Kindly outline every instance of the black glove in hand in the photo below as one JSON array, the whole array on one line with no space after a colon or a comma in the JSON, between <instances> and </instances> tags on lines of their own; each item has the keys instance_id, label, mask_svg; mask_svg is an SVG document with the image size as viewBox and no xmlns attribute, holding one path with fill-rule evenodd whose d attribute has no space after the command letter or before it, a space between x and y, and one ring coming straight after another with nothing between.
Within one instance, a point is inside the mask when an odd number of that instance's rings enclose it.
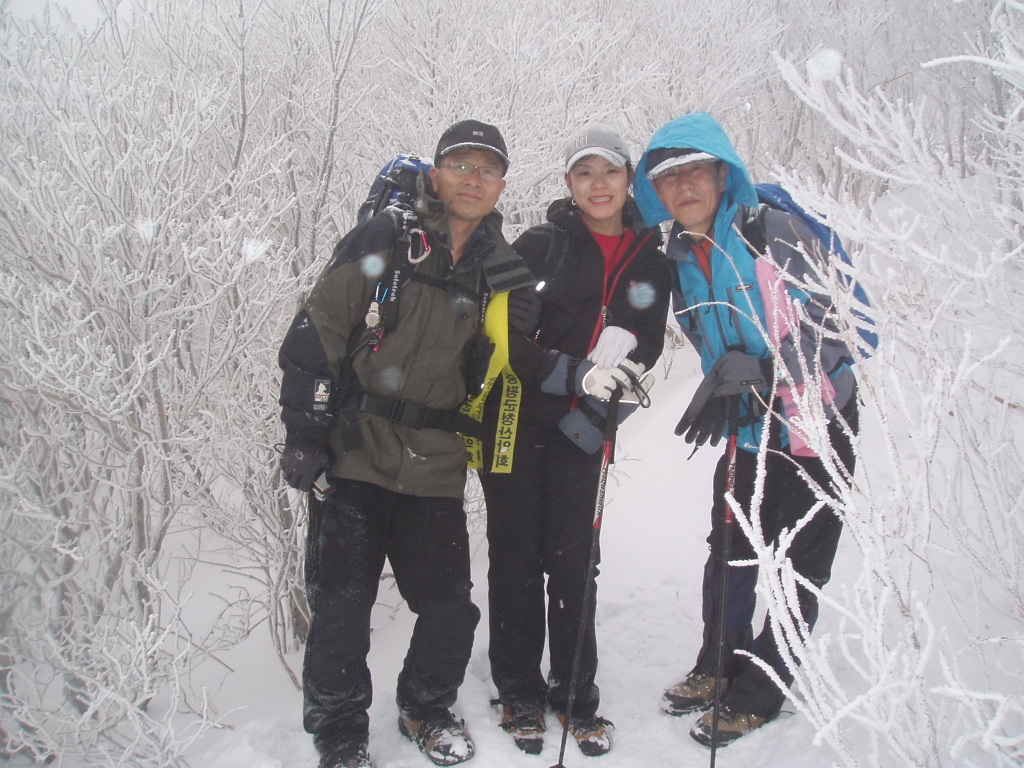
<instances>
[{"instance_id":1,"label":"black glove in hand","mask_svg":"<svg viewBox=\"0 0 1024 768\"><path fill-rule=\"evenodd\" d=\"M771 387L772 367L770 360L764 360L733 349L717 359L698 387L688 407L675 429L675 435L683 435L687 443L694 443L699 447L709 440L712 447L717 446L725 429L730 409L729 399L750 393L750 418L755 419L763 415L759 394Z\"/></svg>"},{"instance_id":2,"label":"black glove in hand","mask_svg":"<svg viewBox=\"0 0 1024 768\"><path fill-rule=\"evenodd\" d=\"M727 423L727 404L728 398L719 398L715 397L708 400L702 408L692 415L689 407L675 428L675 435L683 435L686 442L695 444L698 448L710 440L710 446L715 447L720 442Z\"/></svg>"},{"instance_id":3,"label":"black glove in hand","mask_svg":"<svg viewBox=\"0 0 1024 768\"><path fill-rule=\"evenodd\" d=\"M516 333L531 337L537 332L541 311L541 301L534 288L520 288L509 293L508 300L508 316L510 330Z\"/></svg>"},{"instance_id":4,"label":"black glove in hand","mask_svg":"<svg viewBox=\"0 0 1024 768\"><path fill-rule=\"evenodd\" d=\"M328 456L320 450L286 445L283 450L281 457L281 466L283 477L289 486L303 492L308 492L312 490L314 481L330 466Z\"/></svg>"},{"instance_id":5,"label":"black glove in hand","mask_svg":"<svg viewBox=\"0 0 1024 768\"><path fill-rule=\"evenodd\" d=\"M712 447L716 446L720 441L726 425L727 417L726 398L714 396L719 383L718 374L714 366L703 379L694 394L689 405L674 430L676 435L683 435L686 443L695 443L698 448L710 439Z\"/></svg>"}]
</instances>

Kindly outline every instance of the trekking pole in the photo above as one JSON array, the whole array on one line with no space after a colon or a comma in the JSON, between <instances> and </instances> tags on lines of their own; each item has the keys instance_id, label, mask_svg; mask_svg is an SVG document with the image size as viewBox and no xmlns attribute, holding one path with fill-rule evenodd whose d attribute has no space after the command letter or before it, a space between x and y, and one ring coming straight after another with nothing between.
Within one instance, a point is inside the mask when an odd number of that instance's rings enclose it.
<instances>
[{"instance_id":1,"label":"trekking pole","mask_svg":"<svg viewBox=\"0 0 1024 768\"><path fill-rule=\"evenodd\" d=\"M595 508L591 542L580 620L570 682L568 704L563 724L558 762L549 768L565 768L563 763L566 747L569 727L572 717L575 703L578 678L590 601L593 590L593 584L608 474L613 457L619 401L623 395L620 387L611 397L606 418L605 433L601 471Z\"/></svg>"},{"instance_id":2,"label":"trekking pole","mask_svg":"<svg viewBox=\"0 0 1024 768\"><path fill-rule=\"evenodd\" d=\"M738 429L739 395L730 395L727 400L728 430L726 483L723 510L723 536L721 556L720 599L719 597L715 682L715 693L713 706L710 763L710 768L715 768L716 762L721 701L721 684L724 671L724 636L726 616L728 580L728 568L735 515L727 496L734 494L736 470L736 457Z\"/></svg>"}]
</instances>

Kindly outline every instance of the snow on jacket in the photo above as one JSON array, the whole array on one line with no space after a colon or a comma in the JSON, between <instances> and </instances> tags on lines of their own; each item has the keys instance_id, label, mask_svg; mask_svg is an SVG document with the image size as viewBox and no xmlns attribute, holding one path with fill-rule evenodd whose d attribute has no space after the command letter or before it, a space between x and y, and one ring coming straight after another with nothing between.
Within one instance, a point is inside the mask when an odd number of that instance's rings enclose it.
<instances>
[{"instance_id":1,"label":"snow on jacket","mask_svg":"<svg viewBox=\"0 0 1024 768\"><path fill-rule=\"evenodd\" d=\"M350 231L336 246L331 260L293 322L278 355L283 372L281 402L288 443L330 450L332 476L368 482L414 496L463 497L467 455L463 439L456 432L410 426L349 407L355 393L374 393L441 410L457 409L467 397L463 366L464 350L481 328L481 292L499 282L501 290L533 284L533 278L501 234L501 216L495 212L486 217L453 268L448 242L446 206L433 200L434 212L441 206L445 212L431 217L425 228L432 252L414 268L428 282L408 280L401 288L398 327L387 331L376 349L365 319L371 299L382 294L380 259L388 259L396 244L398 230L389 214L371 218ZM349 413L361 438L361 447L348 449L338 412ZM393 258L406 258L406 253L395 253Z\"/></svg>"},{"instance_id":2,"label":"snow on jacket","mask_svg":"<svg viewBox=\"0 0 1024 768\"><path fill-rule=\"evenodd\" d=\"M665 252L674 267L674 311L685 334L701 354L702 369L706 374L718 358L733 347L762 359L774 357L766 333L765 301L755 272L756 259L740 234L747 207L758 206L757 193L746 169L721 126L708 113L693 113L673 120L657 131L638 164L634 190L646 223L654 225L671 218L646 176L648 152L660 148L691 148L717 156L728 165L725 189L712 230L711 275L710 283L697 262L681 225L674 223ZM801 304L804 321L799 324L799 338L790 337L779 347L775 367L784 366L791 381L802 384L807 376L829 375L829 396L836 411L844 407L852 395L855 381L852 369L844 362L849 350L831 323L832 301L826 294L804 290L815 283L815 260L824 260L827 249L795 216L770 208L765 213L765 240L769 255L783 277L790 300ZM756 452L761 441L760 421L743 427L736 443L744 448ZM740 417L748 415L746 397ZM788 432L783 429L783 445L788 444Z\"/></svg>"},{"instance_id":3,"label":"snow on jacket","mask_svg":"<svg viewBox=\"0 0 1024 768\"><path fill-rule=\"evenodd\" d=\"M548 223L531 228L514 241L513 246L536 276L546 282L541 292L541 312L535 344L520 336L510 338L510 360L513 369L524 382L521 418L530 422L554 426L570 409L575 398L541 393L539 384L552 372L559 353L585 359L593 347L601 327L602 302L605 286L605 264L600 248L589 231L579 210L568 197L551 202L547 213ZM616 285L606 308L606 324L622 327L637 336L637 346L627 357L650 369L662 353L670 292L670 278L667 262L659 249L662 239L659 229L644 228L634 203L630 200L624 210L624 222L635 234L632 244L613 269L608 282ZM569 235L568 249L556 275L549 274L547 262L553 229L552 224L562 227Z\"/></svg>"}]
</instances>

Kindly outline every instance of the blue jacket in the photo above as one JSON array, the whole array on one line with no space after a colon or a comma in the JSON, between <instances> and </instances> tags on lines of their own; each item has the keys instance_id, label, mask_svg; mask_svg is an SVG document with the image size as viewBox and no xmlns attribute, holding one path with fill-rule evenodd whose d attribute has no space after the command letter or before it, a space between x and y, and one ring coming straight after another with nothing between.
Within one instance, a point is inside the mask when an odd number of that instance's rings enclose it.
<instances>
[{"instance_id":1,"label":"blue jacket","mask_svg":"<svg viewBox=\"0 0 1024 768\"><path fill-rule=\"evenodd\" d=\"M710 283L699 266L680 225L674 224L665 253L675 268L674 311L684 333L700 353L704 374L731 347L763 359L774 357L765 335L765 306L755 274L755 258L740 234L746 208L758 206L757 194L747 170L721 126L708 113L698 111L672 120L655 133L637 166L633 192L646 224L653 226L671 218L646 176L648 153L659 148L690 148L712 154L728 165L725 190L714 223ZM765 215L765 239L770 257L783 272L789 297L803 305L806 322L801 324L799 338L790 338L778 351L775 368L785 367L793 381L803 383L805 374L827 373L835 390L834 409L842 409L853 394L854 374L844 360L849 350L831 329L831 299L822 293L811 293L797 286L815 282L815 257L828 251L795 216L769 208ZM756 451L761 441L761 422L742 427L736 444L747 450ZM741 406L741 419L747 414L747 402ZM782 445L788 444L788 435L783 428Z\"/></svg>"}]
</instances>

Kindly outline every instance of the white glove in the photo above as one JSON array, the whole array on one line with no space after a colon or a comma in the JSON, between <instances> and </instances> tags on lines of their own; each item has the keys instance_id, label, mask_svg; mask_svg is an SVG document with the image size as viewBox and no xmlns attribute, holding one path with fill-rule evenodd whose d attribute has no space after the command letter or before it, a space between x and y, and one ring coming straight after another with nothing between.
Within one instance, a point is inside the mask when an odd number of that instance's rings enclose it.
<instances>
[{"instance_id":1,"label":"white glove","mask_svg":"<svg viewBox=\"0 0 1024 768\"><path fill-rule=\"evenodd\" d=\"M582 361L577 372L576 394L581 396L588 395L602 401L608 401L617 389L632 386L626 373L618 368L600 368L587 361Z\"/></svg>"},{"instance_id":2,"label":"white glove","mask_svg":"<svg viewBox=\"0 0 1024 768\"><path fill-rule=\"evenodd\" d=\"M649 373L644 377L645 366L640 363L635 363L629 359L625 359L617 366L620 370L628 368L631 373L629 386L624 386L620 404L638 404L645 408L650 406L650 399L649 394L655 383L655 376Z\"/></svg>"},{"instance_id":3,"label":"white glove","mask_svg":"<svg viewBox=\"0 0 1024 768\"><path fill-rule=\"evenodd\" d=\"M637 339L635 335L626 329L616 326L607 326L601 333L595 346L587 358L599 368L612 368L622 363L627 355L637 347Z\"/></svg>"},{"instance_id":4,"label":"white glove","mask_svg":"<svg viewBox=\"0 0 1024 768\"><path fill-rule=\"evenodd\" d=\"M630 371L637 378L643 374L644 365L625 359L619 366L604 368L595 366L586 368L587 361L581 364L577 375L578 379L577 394L582 395L590 395L601 401L608 401L617 390L621 389L623 393L623 401L638 402L638 396L633 389L633 382L629 375Z\"/></svg>"}]
</instances>

